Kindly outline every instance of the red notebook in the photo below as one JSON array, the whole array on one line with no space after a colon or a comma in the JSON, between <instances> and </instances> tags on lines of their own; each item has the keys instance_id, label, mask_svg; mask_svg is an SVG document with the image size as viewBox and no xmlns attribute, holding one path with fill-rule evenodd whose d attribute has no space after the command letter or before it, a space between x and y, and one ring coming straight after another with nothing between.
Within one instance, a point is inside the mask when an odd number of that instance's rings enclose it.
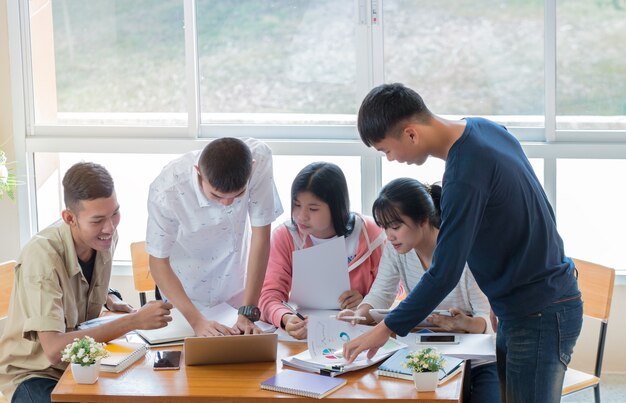
<instances>
[{"instance_id":1,"label":"red notebook","mask_svg":"<svg viewBox=\"0 0 626 403\"><path fill-rule=\"evenodd\" d=\"M288 370L283 371L268 379L261 383L261 389L282 392L307 397L320 399L324 397L345 385L348 382L344 379L303 372Z\"/></svg>"}]
</instances>

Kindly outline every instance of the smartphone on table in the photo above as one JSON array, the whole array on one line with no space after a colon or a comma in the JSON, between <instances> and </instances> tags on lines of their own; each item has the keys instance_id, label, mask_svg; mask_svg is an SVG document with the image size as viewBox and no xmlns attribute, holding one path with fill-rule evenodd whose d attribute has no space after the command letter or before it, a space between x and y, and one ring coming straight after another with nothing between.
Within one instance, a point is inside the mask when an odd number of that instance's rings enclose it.
<instances>
[{"instance_id":1,"label":"smartphone on table","mask_svg":"<svg viewBox=\"0 0 626 403\"><path fill-rule=\"evenodd\" d=\"M181 351L165 350L156 351L153 367L154 370L176 370L180 369L180 365Z\"/></svg>"},{"instance_id":2,"label":"smartphone on table","mask_svg":"<svg viewBox=\"0 0 626 403\"><path fill-rule=\"evenodd\" d=\"M458 344L459 342L458 337L455 335L423 334L418 334L416 342L419 344Z\"/></svg>"}]
</instances>

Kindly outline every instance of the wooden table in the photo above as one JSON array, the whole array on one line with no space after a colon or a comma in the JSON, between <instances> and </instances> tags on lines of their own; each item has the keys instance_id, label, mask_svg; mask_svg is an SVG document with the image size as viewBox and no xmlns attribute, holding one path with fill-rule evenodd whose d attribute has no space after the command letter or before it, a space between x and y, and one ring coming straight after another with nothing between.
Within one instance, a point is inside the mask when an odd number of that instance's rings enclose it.
<instances>
[{"instance_id":1,"label":"wooden table","mask_svg":"<svg viewBox=\"0 0 626 403\"><path fill-rule=\"evenodd\" d=\"M76 384L68 367L52 393L52 401L75 402L185 402L194 401L227 403L252 402L268 402L280 399L290 399L294 402L311 403L310 398L275 392L260 389L260 383L284 368L279 358L299 353L306 349L306 343L278 342L278 358L276 362L197 366L185 367L183 353L180 370L155 371L151 368L156 350L149 351L145 358L119 374L101 372L99 379L94 385ZM325 398L337 402L352 402L356 400L366 402L378 402L382 399L397 403L404 402L461 402L463 376L460 374L433 392L417 392L412 382L388 377L379 377L374 373L377 364L369 368L340 375L349 383ZM182 347L168 347L178 349Z\"/></svg>"}]
</instances>

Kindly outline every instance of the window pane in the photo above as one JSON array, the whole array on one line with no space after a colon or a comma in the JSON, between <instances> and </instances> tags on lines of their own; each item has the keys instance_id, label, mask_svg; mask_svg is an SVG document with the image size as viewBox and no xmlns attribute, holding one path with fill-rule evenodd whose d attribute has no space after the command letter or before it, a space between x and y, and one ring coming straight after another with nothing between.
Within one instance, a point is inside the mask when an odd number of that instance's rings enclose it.
<instances>
[{"instance_id":1,"label":"window pane","mask_svg":"<svg viewBox=\"0 0 626 403\"><path fill-rule=\"evenodd\" d=\"M130 243L144 240L147 221L147 202L149 186L168 162L175 159L178 155L168 154L153 155L141 154L95 154L73 153L35 153L35 176L37 192L38 229L42 229L61 218L60 213L64 206L61 181L66 171L74 164L81 161L88 161L101 164L109 171L115 183L116 195L120 205L121 219L118 228L119 240L115 255L115 260L130 260Z\"/></svg>"},{"instance_id":2,"label":"window pane","mask_svg":"<svg viewBox=\"0 0 626 403\"><path fill-rule=\"evenodd\" d=\"M218 114L354 114L356 110L355 75L356 67L354 2L327 0L313 2L302 0L278 1L236 0L197 0L197 8L201 103L204 121L238 121L256 117L235 115L223 116ZM285 116L266 116L255 118L284 123ZM294 116L296 122L304 118Z\"/></svg>"},{"instance_id":3,"label":"window pane","mask_svg":"<svg viewBox=\"0 0 626 403\"><path fill-rule=\"evenodd\" d=\"M321 161L330 162L339 166L343 172L347 180L350 202L351 211L358 212L362 212L361 193L361 184L360 161L360 157L315 156L305 155L295 156L273 155L273 162L274 178L283 207L284 213L274 221L273 226L279 225L290 218L291 210L291 186L294 179L301 169L312 162ZM367 211L363 213L370 215Z\"/></svg>"},{"instance_id":4,"label":"window pane","mask_svg":"<svg viewBox=\"0 0 626 403\"><path fill-rule=\"evenodd\" d=\"M560 0L557 4L557 74L557 127L563 129L626 129L626 59L624 55L624 44L626 36L626 7L623 1Z\"/></svg>"},{"instance_id":5,"label":"window pane","mask_svg":"<svg viewBox=\"0 0 626 403\"><path fill-rule=\"evenodd\" d=\"M381 174L383 186L395 178L406 177L415 179L424 184L431 184L442 181L443 175L445 168L445 161L437 158L430 157L422 166L403 164L395 162L390 162L383 158L382 163L382 174Z\"/></svg>"},{"instance_id":6,"label":"window pane","mask_svg":"<svg viewBox=\"0 0 626 403\"><path fill-rule=\"evenodd\" d=\"M39 124L157 124L186 124L185 69L184 51L183 0L164 0L156 2L147 0L56 0L52 2L30 0L33 74L36 119Z\"/></svg>"},{"instance_id":7,"label":"window pane","mask_svg":"<svg viewBox=\"0 0 626 403\"><path fill-rule=\"evenodd\" d=\"M513 126L543 126L544 105L543 100L543 1L537 0L520 1L482 0L401 0L384 2L385 82L401 82L420 93L431 110L436 113L468 116L475 115L499 115L498 120ZM505 116L501 115L531 115L527 116Z\"/></svg>"},{"instance_id":8,"label":"window pane","mask_svg":"<svg viewBox=\"0 0 626 403\"><path fill-rule=\"evenodd\" d=\"M563 159L557 161L557 222L560 234L564 238L566 255L610 266L618 270L626 270L626 256L623 251L623 230L626 226L626 191L621 183L615 181L626 176L626 160L585 160Z\"/></svg>"}]
</instances>

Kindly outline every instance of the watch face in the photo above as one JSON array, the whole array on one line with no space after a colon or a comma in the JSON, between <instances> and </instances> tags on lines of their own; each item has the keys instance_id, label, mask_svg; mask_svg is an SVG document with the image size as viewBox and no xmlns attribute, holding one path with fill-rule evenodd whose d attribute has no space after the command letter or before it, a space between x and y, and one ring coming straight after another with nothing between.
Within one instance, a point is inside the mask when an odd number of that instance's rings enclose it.
<instances>
[{"instance_id":1,"label":"watch face","mask_svg":"<svg viewBox=\"0 0 626 403\"><path fill-rule=\"evenodd\" d=\"M258 321L260 318L260 309L257 307L250 307L250 313L246 316L252 321Z\"/></svg>"},{"instance_id":2,"label":"watch face","mask_svg":"<svg viewBox=\"0 0 626 403\"><path fill-rule=\"evenodd\" d=\"M242 315L247 317L250 321L258 321L260 318L260 309L257 307L253 305L246 305L248 306L243 306L239 308L238 313Z\"/></svg>"}]
</instances>

